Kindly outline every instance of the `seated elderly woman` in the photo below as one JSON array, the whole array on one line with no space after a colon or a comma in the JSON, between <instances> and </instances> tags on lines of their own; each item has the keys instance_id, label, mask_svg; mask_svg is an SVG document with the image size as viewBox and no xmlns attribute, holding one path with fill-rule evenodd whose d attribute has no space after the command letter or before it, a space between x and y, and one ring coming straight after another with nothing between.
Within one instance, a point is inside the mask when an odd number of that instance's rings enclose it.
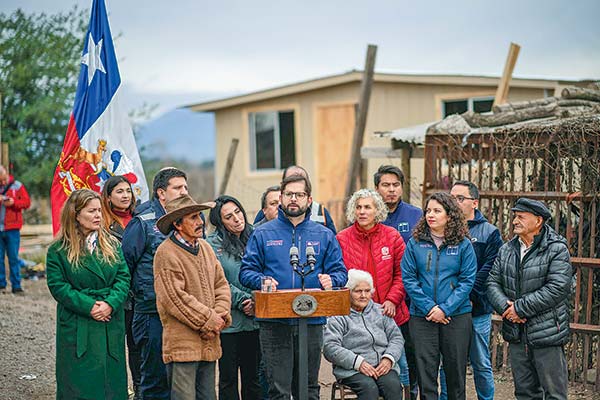
<instances>
[{"instance_id":1,"label":"seated elderly woman","mask_svg":"<svg viewBox=\"0 0 600 400\"><path fill-rule=\"evenodd\" d=\"M397 362L400 358L403 351L404 339L394 320L384 315L381 306L373 302L371 298L374 289L372 276L368 272L355 269L349 269L347 286L350 290L351 302L350 316L335 316L328 319L324 336L324 357L333 364L333 372L339 382L351 388L361 400L377 400L381 395L385 399L402 399L402 392Z\"/></svg>"}]
</instances>

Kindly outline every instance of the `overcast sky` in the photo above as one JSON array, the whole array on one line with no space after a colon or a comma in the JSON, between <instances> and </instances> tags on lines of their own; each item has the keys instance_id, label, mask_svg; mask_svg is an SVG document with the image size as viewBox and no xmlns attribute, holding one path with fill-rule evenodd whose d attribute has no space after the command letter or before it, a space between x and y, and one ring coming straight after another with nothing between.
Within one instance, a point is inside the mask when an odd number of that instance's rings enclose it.
<instances>
[{"instance_id":1,"label":"overcast sky","mask_svg":"<svg viewBox=\"0 0 600 400\"><path fill-rule=\"evenodd\" d=\"M367 43L378 44L376 70L388 72L500 75L511 40L523 46L513 75L519 77L564 78L600 78L600 0L488 1L394 1L314 0L292 1L106 0L113 35L122 34L115 45L127 99L132 108L143 102L158 103L163 111L182 105L363 68ZM0 12L9 13L20 7L29 12L49 12L66 11L75 4L89 9L92 0L1 0Z\"/></svg>"}]
</instances>

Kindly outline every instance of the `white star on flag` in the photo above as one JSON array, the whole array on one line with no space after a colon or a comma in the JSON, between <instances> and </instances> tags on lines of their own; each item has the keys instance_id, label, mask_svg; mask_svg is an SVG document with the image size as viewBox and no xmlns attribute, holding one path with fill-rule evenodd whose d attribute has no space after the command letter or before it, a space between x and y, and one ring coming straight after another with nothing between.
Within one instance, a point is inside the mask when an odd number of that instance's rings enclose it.
<instances>
[{"instance_id":1,"label":"white star on flag","mask_svg":"<svg viewBox=\"0 0 600 400\"><path fill-rule=\"evenodd\" d=\"M100 56L102 47L103 39L101 39L96 45L90 31L88 42L88 52L82 56L82 64L87 65L88 69L88 86L90 85L93 78L96 70L98 70L106 74L102 61Z\"/></svg>"}]
</instances>

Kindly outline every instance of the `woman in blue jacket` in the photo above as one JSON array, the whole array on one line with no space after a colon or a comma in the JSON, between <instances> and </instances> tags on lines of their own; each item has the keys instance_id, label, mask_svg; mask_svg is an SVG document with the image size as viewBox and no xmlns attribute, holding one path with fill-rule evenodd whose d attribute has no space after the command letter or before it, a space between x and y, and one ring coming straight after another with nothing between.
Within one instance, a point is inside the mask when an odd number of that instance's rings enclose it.
<instances>
[{"instance_id":1,"label":"woman in blue jacket","mask_svg":"<svg viewBox=\"0 0 600 400\"><path fill-rule=\"evenodd\" d=\"M477 267L476 257L468 235L468 228L464 215L456 202L449 194L440 192L431 195L427 200L423 216L414 229L413 236L408 243L401 263L404 286L410 300L410 335L414 343L421 400L438 399L437 372L442 357L447 380L449 400L465 399L466 368L471 330L471 306L469 295L474 284Z\"/></svg>"}]
</instances>

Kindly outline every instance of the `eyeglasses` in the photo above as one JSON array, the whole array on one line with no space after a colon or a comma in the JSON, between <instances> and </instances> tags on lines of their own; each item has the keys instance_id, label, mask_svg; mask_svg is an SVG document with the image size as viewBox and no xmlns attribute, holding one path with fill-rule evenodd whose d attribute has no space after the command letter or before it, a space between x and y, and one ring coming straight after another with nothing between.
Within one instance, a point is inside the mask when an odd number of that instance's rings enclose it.
<instances>
[{"instance_id":1,"label":"eyeglasses","mask_svg":"<svg viewBox=\"0 0 600 400\"><path fill-rule=\"evenodd\" d=\"M284 197L290 199L294 197L295 196L297 200L302 200L307 197L307 193L303 191L301 192L296 192L287 191L283 192L283 194Z\"/></svg>"},{"instance_id":2,"label":"eyeglasses","mask_svg":"<svg viewBox=\"0 0 600 400\"><path fill-rule=\"evenodd\" d=\"M458 195L456 196L452 196L458 201L456 202L463 203L464 201L465 200L476 200L476 198L463 196L462 195Z\"/></svg>"}]
</instances>

